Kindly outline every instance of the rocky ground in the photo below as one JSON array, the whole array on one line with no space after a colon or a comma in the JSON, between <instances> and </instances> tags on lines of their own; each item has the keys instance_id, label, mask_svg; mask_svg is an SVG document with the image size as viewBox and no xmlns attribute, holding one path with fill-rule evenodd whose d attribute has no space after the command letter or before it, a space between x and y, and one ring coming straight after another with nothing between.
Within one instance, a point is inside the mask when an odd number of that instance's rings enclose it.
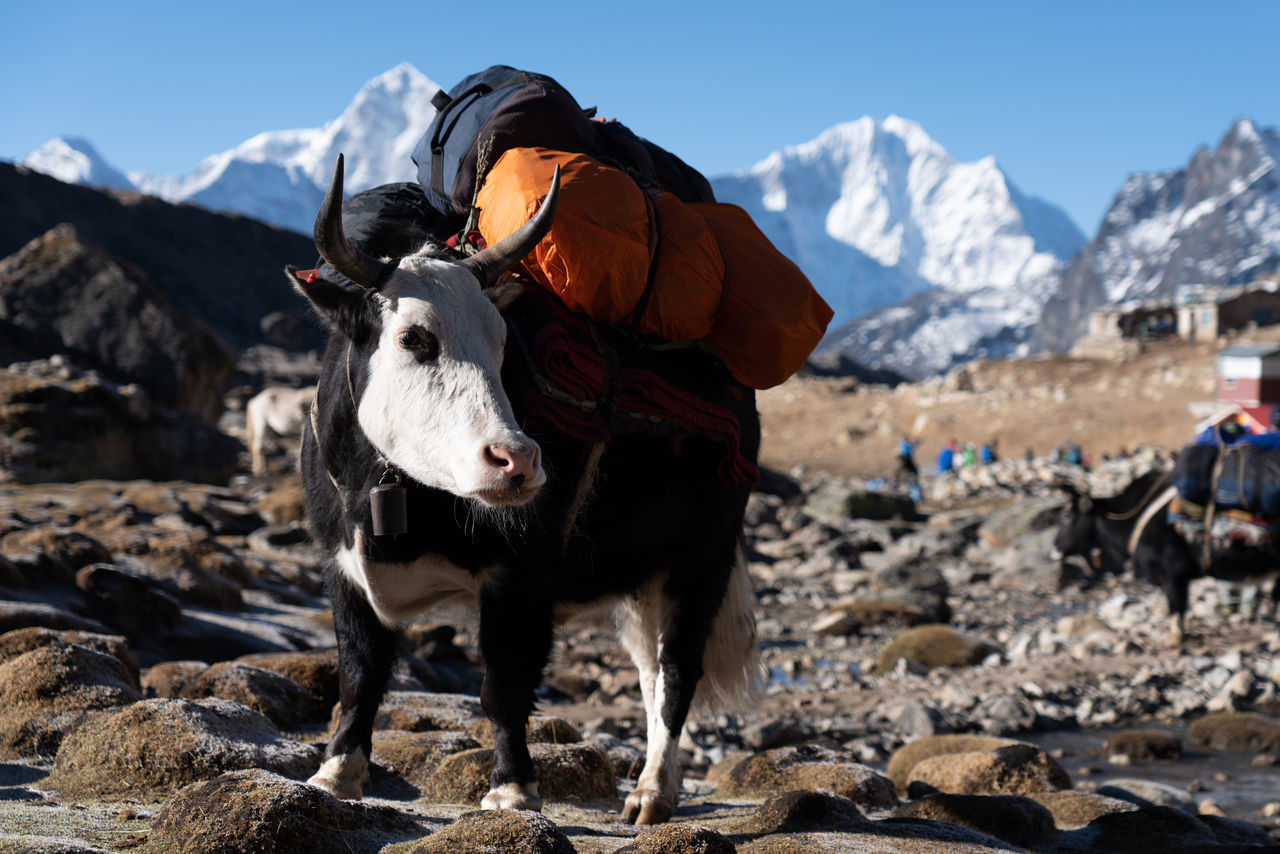
<instances>
[{"instance_id":1,"label":"rocky ground","mask_svg":"<svg viewBox=\"0 0 1280 854\"><path fill-rule=\"evenodd\" d=\"M933 413L922 429L965 428L998 383L981 365L970 374L898 391L841 388L837 380L796 380L761 397L773 473L752 500L747 521L768 687L748 708L699 715L688 727L683 801L672 824L654 830L621 825L615 817L642 758L643 714L635 675L602 619L583 616L563 628L531 735L546 805L543 815L477 809L487 776L491 739L474 696L481 671L465 615L449 614L408 627L405 661L377 722L373 782L361 803L341 803L301 783L317 765L336 699L336 660L316 554L304 527L299 485L282 448L268 477L235 476L227 487L132 479L0 487L0 851L81 852L662 852L1225 851L1280 850L1280 639L1275 622L1221 614L1216 585L1197 582L1185 645L1169 645L1162 594L1123 577L1065 585L1049 549L1063 498L1043 484L1057 474L1085 474L1019 458L929 483L923 504L872 491L841 460L869 458L860 436L895 441L877 428L849 432L877 402L902 398L892 429L911 408ZM1145 450L1092 471L1092 489L1112 492L1136 472L1165 462L1159 450ZM807 420L777 403L815 403ZM27 406L0 410L0 420L32 417ZM25 382L51 373L43 365L17 370ZM71 376L101 397L111 387ZM234 412L222 426L238 433Z\"/></svg>"}]
</instances>

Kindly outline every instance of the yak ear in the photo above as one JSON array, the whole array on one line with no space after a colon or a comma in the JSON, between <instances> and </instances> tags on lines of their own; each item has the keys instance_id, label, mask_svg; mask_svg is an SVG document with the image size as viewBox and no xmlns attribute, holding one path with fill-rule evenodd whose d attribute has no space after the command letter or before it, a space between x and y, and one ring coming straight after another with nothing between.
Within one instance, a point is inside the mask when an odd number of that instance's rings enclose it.
<instances>
[{"instance_id":1,"label":"yak ear","mask_svg":"<svg viewBox=\"0 0 1280 854\"><path fill-rule=\"evenodd\" d=\"M485 287L482 292L501 312L517 300L524 293L524 288L518 281L508 280L495 285Z\"/></svg>"},{"instance_id":2,"label":"yak ear","mask_svg":"<svg viewBox=\"0 0 1280 854\"><path fill-rule=\"evenodd\" d=\"M357 289L323 278L317 270L300 270L288 265L285 270L288 279L296 291L309 302L332 332L339 332L356 341L361 341L366 337L374 320L370 315L370 306L365 289Z\"/></svg>"}]
</instances>

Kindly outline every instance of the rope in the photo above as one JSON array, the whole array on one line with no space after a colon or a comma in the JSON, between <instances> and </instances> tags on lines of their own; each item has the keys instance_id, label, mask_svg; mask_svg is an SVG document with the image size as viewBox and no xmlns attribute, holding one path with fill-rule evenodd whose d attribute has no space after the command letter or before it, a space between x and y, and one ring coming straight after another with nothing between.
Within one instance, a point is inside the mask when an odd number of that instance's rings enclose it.
<instances>
[{"instance_id":1,"label":"rope","mask_svg":"<svg viewBox=\"0 0 1280 854\"><path fill-rule=\"evenodd\" d=\"M1169 486L1155 501L1146 506L1145 510L1137 522L1128 542L1128 556L1132 557L1136 551L1139 540L1147 525L1162 508L1169 504L1177 493L1177 487Z\"/></svg>"},{"instance_id":2,"label":"rope","mask_svg":"<svg viewBox=\"0 0 1280 854\"><path fill-rule=\"evenodd\" d=\"M1147 503L1166 482L1170 478L1170 473L1166 472L1154 482L1142 499L1136 504L1134 508L1123 513L1118 513L1106 512L1106 518L1113 521L1127 521L1135 516L1144 509Z\"/></svg>"}]
</instances>

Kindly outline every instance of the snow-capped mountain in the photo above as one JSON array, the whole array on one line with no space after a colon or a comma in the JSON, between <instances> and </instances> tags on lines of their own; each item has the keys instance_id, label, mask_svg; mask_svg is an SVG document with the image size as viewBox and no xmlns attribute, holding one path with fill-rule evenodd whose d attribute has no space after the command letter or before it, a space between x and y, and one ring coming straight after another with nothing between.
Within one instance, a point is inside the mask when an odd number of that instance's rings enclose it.
<instances>
[{"instance_id":1,"label":"snow-capped mountain","mask_svg":"<svg viewBox=\"0 0 1280 854\"><path fill-rule=\"evenodd\" d=\"M744 206L774 243L800 265L836 313L823 350L838 349L864 365L893 368L907 376L926 376L987 349L1012 350L1026 339L1026 328L1039 317L1040 304L1056 271L1084 242L1084 236L1060 208L1022 194L990 157L971 163L957 162L916 123L893 115L881 122L868 118L836 126L810 142L775 153L748 171L711 181L718 199Z\"/></svg>"},{"instance_id":2,"label":"snow-capped mountain","mask_svg":"<svg viewBox=\"0 0 1280 854\"><path fill-rule=\"evenodd\" d=\"M212 210L236 212L309 235L338 153L347 152L346 188L349 193L390 182L416 180L416 169L409 156L436 113L430 99L440 87L406 62L367 82L340 116L320 128L263 132L230 150L204 159L192 172L177 176L155 176L135 172L124 178L83 141L58 139L47 143L23 161L25 165L69 182L138 190L172 202L190 201Z\"/></svg>"},{"instance_id":3,"label":"snow-capped mountain","mask_svg":"<svg viewBox=\"0 0 1280 854\"><path fill-rule=\"evenodd\" d=\"M113 189L136 189L129 178L106 161L89 141L78 137L59 137L45 143L23 161L24 165L70 184L81 184Z\"/></svg>"},{"instance_id":4,"label":"snow-capped mountain","mask_svg":"<svg viewBox=\"0 0 1280 854\"><path fill-rule=\"evenodd\" d=\"M1280 270L1280 134L1275 128L1259 129L1249 118L1238 119L1214 150L1200 148L1185 168L1160 173L1132 175L1116 196L1095 238L1065 267L1058 286L1046 302L1043 319L1032 341L1039 348L1063 352L1084 333L1090 312L1105 305L1175 296L1180 286L1203 284L1219 286L1248 283L1262 274Z\"/></svg>"}]
</instances>

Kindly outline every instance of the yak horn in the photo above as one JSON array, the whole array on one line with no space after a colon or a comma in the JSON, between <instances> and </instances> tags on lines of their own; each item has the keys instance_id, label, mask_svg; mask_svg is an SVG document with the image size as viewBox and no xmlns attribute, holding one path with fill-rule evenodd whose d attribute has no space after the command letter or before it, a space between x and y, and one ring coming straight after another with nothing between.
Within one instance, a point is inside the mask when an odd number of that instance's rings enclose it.
<instances>
[{"instance_id":1,"label":"yak horn","mask_svg":"<svg viewBox=\"0 0 1280 854\"><path fill-rule=\"evenodd\" d=\"M560 183L560 166L556 165L549 191L535 215L517 230L497 243L460 262L473 272L483 285L491 284L503 273L510 269L527 256L550 229L557 205Z\"/></svg>"},{"instance_id":2,"label":"yak horn","mask_svg":"<svg viewBox=\"0 0 1280 854\"><path fill-rule=\"evenodd\" d=\"M362 287L371 287L383 277L387 265L350 244L345 235L342 223L342 209L344 160L341 152L337 158L332 179L314 226L314 241L321 258L338 272Z\"/></svg>"}]
</instances>

